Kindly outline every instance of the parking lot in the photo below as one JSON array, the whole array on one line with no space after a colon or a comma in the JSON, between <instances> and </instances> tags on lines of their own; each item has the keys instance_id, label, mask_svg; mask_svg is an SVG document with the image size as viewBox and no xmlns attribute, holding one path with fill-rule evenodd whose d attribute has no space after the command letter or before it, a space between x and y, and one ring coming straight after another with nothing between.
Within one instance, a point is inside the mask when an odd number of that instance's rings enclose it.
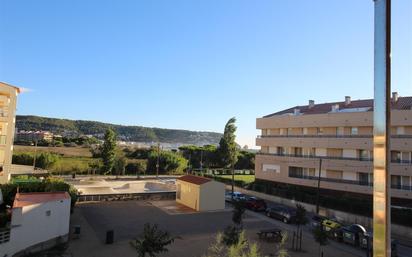
<instances>
[{"instance_id":1,"label":"parking lot","mask_svg":"<svg viewBox=\"0 0 412 257\"><path fill-rule=\"evenodd\" d=\"M159 201L155 202L133 201L120 201L118 202L105 202L82 204L77 205L72 220L72 225L80 225L82 230L80 239L71 240L68 252L73 256L137 256L129 244L130 240L140 234L145 223L155 223L172 234L181 238L169 247L170 251L159 256L168 257L195 257L204 255L215 237L217 232L222 230L231 223L231 209L214 212L198 213L188 210L176 208L174 201ZM247 232L248 239L259 244L262 254L269 256L276 252L276 244L260 240L257 235L260 230L270 228L279 228L291 234L295 227L267 217L259 213L247 211L244 217L244 227ZM363 252L344 245L343 246L332 243L325 247L325 256L341 257L339 256L365 256ZM318 246L314 241L310 233L304 232L303 252L297 252L289 251L290 256L318 256ZM113 245L104 245L106 230L114 230L115 241ZM288 248L292 242L289 236Z\"/></svg>"}]
</instances>

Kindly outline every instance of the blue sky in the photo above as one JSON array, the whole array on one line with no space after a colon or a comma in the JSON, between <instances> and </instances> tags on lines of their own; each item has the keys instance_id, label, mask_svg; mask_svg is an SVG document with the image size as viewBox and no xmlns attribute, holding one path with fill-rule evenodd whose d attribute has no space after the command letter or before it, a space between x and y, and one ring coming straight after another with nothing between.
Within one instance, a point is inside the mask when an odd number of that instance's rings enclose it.
<instances>
[{"instance_id":1,"label":"blue sky","mask_svg":"<svg viewBox=\"0 0 412 257\"><path fill-rule=\"evenodd\" d=\"M284 0L201 0L197 1L143 0L123 0L119 1L99 0L40 0L34 1L0 0L0 81L31 89L19 97L18 114L29 114L63 118L96 120L106 122L147 126L221 132L226 121L234 115L238 120L238 140L240 144L254 145L256 117L296 105L304 105L310 99L320 102L342 100L346 94L355 99L373 97L373 0L347 0L343 1L317 0L298 1ZM412 95L412 0L395 0L393 4L392 89L403 95Z\"/></svg>"}]
</instances>

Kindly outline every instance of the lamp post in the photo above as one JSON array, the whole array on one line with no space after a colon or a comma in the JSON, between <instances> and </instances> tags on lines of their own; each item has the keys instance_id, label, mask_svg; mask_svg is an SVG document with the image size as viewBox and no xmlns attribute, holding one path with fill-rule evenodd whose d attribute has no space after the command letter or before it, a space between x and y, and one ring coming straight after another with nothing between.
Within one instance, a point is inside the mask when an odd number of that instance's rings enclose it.
<instances>
[{"instance_id":1,"label":"lamp post","mask_svg":"<svg viewBox=\"0 0 412 257\"><path fill-rule=\"evenodd\" d=\"M391 0L374 0L374 86L373 143L374 156L373 167L374 180L373 191L373 257L391 257L391 252L390 193L390 109L391 105L390 101L391 83L390 85L391 71L391 63L390 59L391 45Z\"/></svg>"}]
</instances>

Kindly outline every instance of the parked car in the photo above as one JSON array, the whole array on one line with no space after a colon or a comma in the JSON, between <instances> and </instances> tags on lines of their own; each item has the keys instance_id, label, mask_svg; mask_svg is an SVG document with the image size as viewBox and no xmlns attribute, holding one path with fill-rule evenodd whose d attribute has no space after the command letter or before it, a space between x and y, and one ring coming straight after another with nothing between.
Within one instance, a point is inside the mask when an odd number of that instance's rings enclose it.
<instances>
[{"instance_id":1,"label":"parked car","mask_svg":"<svg viewBox=\"0 0 412 257\"><path fill-rule=\"evenodd\" d=\"M269 217L277 219L282 221L285 223L293 223L296 217L296 210L281 206L273 206L275 207L270 207L266 209L266 215Z\"/></svg>"},{"instance_id":2,"label":"parked car","mask_svg":"<svg viewBox=\"0 0 412 257\"><path fill-rule=\"evenodd\" d=\"M227 192L225 195L225 200L230 202L233 201L244 201L246 200L246 196L243 194L239 192L233 192L233 196L232 198L232 194L231 192Z\"/></svg>"},{"instance_id":3,"label":"parked car","mask_svg":"<svg viewBox=\"0 0 412 257\"><path fill-rule=\"evenodd\" d=\"M330 219L326 219L322 221L322 224L324 231L329 232L335 231L341 227L342 227L342 224L334 220Z\"/></svg>"},{"instance_id":4,"label":"parked car","mask_svg":"<svg viewBox=\"0 0 412 257\"><path fill-rule=\"evenodd\" d=\"M267 207L266 202L262 199L261 199L254 197L247 197L245 203L245 207L248 209L255 211L265 211Z\"/></svg>"},{"instance_id":5,"label":"parked car","mask_svg":"<svg viewBox=\"0 0 412 257\"><path fill-rule=\"evenodd\" d=\"M339 228L334 232L334 236L337 241L346 243L357 247L358 246L360 245L361 238L367 233L366 229L362 226L358 224L352 224L352 225Z\"/></svg>"},{"instance_id":6,"label":"parked car","mask_svg":"<svg viewBox=\"0 0 412 257\"><path fill-rule=\"evenodd\" d=\"M327 219L326 217L318 215L314 215L311 220L311 224L312 228L319 228L322 224L323 221Z\"/></svg>"}]
</instances>

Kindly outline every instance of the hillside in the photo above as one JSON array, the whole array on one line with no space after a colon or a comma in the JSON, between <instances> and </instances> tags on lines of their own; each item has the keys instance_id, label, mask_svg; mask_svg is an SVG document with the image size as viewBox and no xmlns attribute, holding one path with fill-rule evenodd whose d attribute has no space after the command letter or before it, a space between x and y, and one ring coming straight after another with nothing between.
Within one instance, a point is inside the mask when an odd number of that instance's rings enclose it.
<instances>
[{"instance_id":1,"label":"hillside","mask_svg":"<svg viewBox=\"0 0 412 257\"><path fill-rule=\"evenodd\" d=\"M213 132L200 132L194 131L173 129L153 128L138 126L128 126L105 123L93 121L74 120L51 118L36 116L27 116L17 115L16 120L16 128L19 130L43 130L50 131L54 133L68 136L89 135L93 135L101 139L107 128L112 127L117 133L120 140L138 142L155 142L179 144L193 144L197 145L214 144L218 144L222 134Z\"/></svg>"}]
</instances>

